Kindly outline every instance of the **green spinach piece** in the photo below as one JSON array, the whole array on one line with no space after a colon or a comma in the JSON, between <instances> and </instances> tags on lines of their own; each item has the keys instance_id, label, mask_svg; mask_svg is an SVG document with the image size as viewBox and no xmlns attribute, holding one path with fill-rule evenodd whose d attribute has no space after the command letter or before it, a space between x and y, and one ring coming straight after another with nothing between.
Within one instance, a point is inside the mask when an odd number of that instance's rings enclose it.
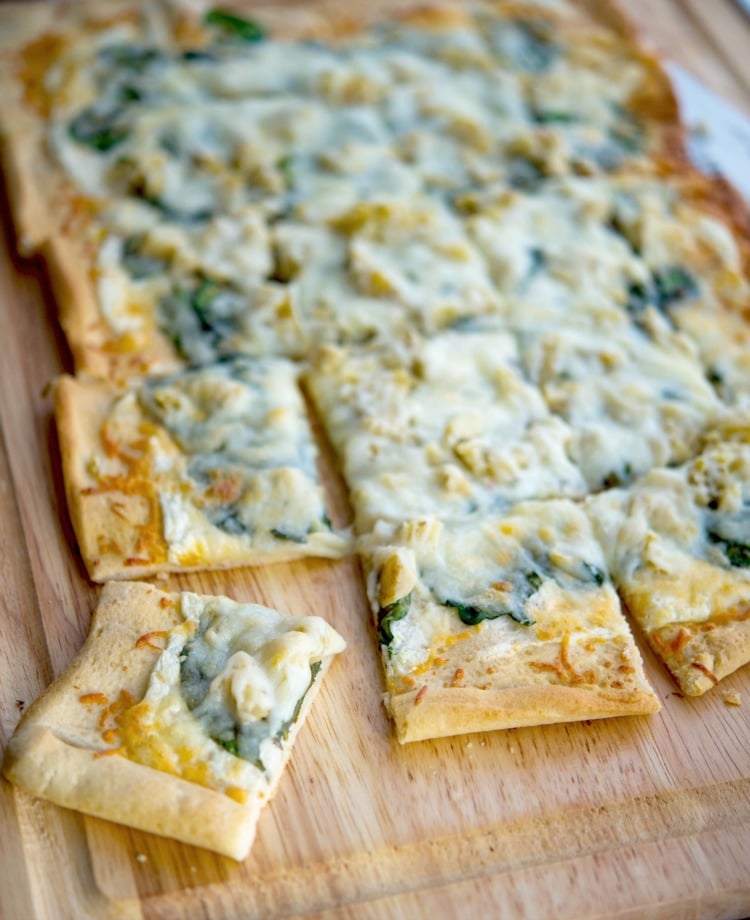
<instances>
[{"instance_id":1,"label":"green spinach piece","mask_svg":"<svg viewBox=\"0 0 750 920\"><path fill-rule=\"evenodd\" d=\"M261 41L266 37L266 32L263 26L252 20L248 20L222 8L214 8L207 12L203 19L205 24L220 29L228 35L244 42L253 43Z\"/></svg>"},{"instance_id":2,"label":"green spinach piece","mask_svg":"<svg viewBox=\"0 0 750 920\"><path fill-rule=\"evenodd\" d=\"M282 724L274 737L276 742L287 739L290 730L292 726L298 719L305 699L322 667L322 661L311 662L310 668L311 670L311 676L310 683L296 703L292 716Z\"/></svg>"},{"instance_id":3,"label":"green spinach piece","mask_svg":"<svg viewBox=\"0 0 750 920\"><path fill-rule=\"evenodd\" d=\"M633 474L632 465L626 461L621 472L616 471L612 471L605 476L602 481L602 487L606 489L619 487L625 484L631 479Z\"/></svg>"},{"instance_id":4,"label":"green spinach piece","mask_svg":"<svg viewBox=\"0 0 750 920\"><path fill-rule=\"evenodd\" d=\"M212 739L228 752L234 756L239 757L239 745L236 736L230 739L224 739L216 738Z\"/></svg>"},{"instance_id":5,"label":"green spinach piece","mask_svg":"<svg viewBox=\"0 0 750 920\"><path fill-rule=\"evenodd\" d=\"M403 597L390 604L380 608L377 615L377 622L378 638L381 645L389 646L393 639L392 627L395 622L404 618L410 609L411 601L411 592Z\"/></svg>"},{"instance_id":6,"label":"green spinach piece","mask_svg":"<svg viewBox=\"0 0 750 920\"><path fill-rule=\"evenodd\" d=\"M699 287L693 275L686 269L680 266L673 266L654 273L654 283L656 304L660 310L664 311L676 302L694 297L699 293Z\"/></svg>"},{"instance_id":7,"label":"green spinach piece","mask_svg":"<svg viewBox=\"0 0 750 920\"><path fill-rule=\"evenodd\" d=\"M648 306L653 306L667 317L670 308L682 301L697 296L699 292L699 286L693 275L683 266L674 266L654 271L650 283L632 282L627 287L626 310L637 319Z\"/></svg>"},{"instance_id":8,"label":"green spinach piece","mask_svg":"<svg viewBox=\"0 0 750 920\"><path fill-rule=\"evenodd\" d=\"M533 571L525 573L525 579L528 585L532 589L532 593L536 592L541 587L543 580L539 573Z\"/></svg>"},{"instance_id":9,"label":"green spinach piece","mask_svg":"<svg viewBox=\"0 0 750 920\"><path fill-rule=\"evenodd\" d=\"M731 566L735 567L744 568L750 567L750 544L740 542L723 538L720 534L714 531L709 531L707 535L710 541L719 545Z\"/></svg>"},{"instance_id":10,"label":"green spinach piece","mask_svg":"<svg viewBox=\"0 0 750 920\"><path fill-rule=\"evenodd\" d=\"M248 534L250 531L240 516L237 508L233 506L219 505L214 507L210 506L206 507L204 511L210 523L226 533L230 535L237 536Z\"/></svg>"},{"instance_id":11,"label":"green spinach piece","mask_svg":"<svg viewBox=\"0 0 750 920\"><path fill-rule=\"evenodd\" d=\"M557 110L533 109L532 115L535 122L539 124L569 124L574 122L576 117L571 113Z\"/></svg>"},{"instance_id":12,"label":"green spinach piece","mask_svg":"<svg viewBox=\"0 0 750 920\"><path fill-rule=\"evenodd\" d=\"M105 154L125 141L129 132L122 120L122 109L105 109L94 105L80 112L71 122L68 129L71 137L78 143Z\"/></svg>"},{"instance_id":13,"label":"green spinach piece","mask_svg":"<svg viewBox=\"0 0 750 920\"><path fill-rule=\"evenodd\" d=\"M306 540L305 536L304 536L287 531L280 528L271 528L270 533L278 539L303 544Z\"/></svg>"},{"instance_id":14,"label":"green spinach piece","mask_svg":"<svg viewBox=\"0 0 750 920\"><path fill-rule=\"evenodd\" d=\"M237 331L237 317L241 313L244 302L237 291L207 279L199 281L192 290L176 286L172 292L161 299L159 307L159 323L161 331L171 339L180 354L192 364L200 364L215 361L221 357L228 357L230 349L226 343Z\"/></svg>"},{"instance_id":15,"label":"green spinach piece","mask_svg":"<svg viewBox=\"0 0 750 920\"><path fill-rule=\"evenodd\" d=\"M583 560L582 566L586 574L585 580L591 580L598 586L603 585L606 579L605 573L598 567L593 564Z\"/></svg>"},{"instance_id":16,"label":"green spinach piece","mask_svg":"<svg viewBox=\"0 0 750 920\"><path fill-rule=\"evenodd\" d=\"M509 608L492 608L446 599L443 603L447 606L455 609L461 621L467 625L473 626L484 620L493 620L503 616L508 616L516 622L522 625L532 625L533 621L522 609L516 610Z\"/></svg>"},{"instance_id":17,"label":"green spinach piece","mask_svg":"<svg viewBox=\"0 0 750 920\"><path fill-rule=\"evenodd\" d=\"M522 191L533 191L538 188L545 178L545 174L541 166L532 160L521 156L516 156L508 161L508 181L511 186Z\"/></svg>"},{"instance_id":18,"label":"green spinach piece","mask_svg":"<svg viewBox=\"0 0 750 920\"><path fill-rule=\"evenodd\" d=\"M648 286L642 282L632 282L627 286L626 305L626 309L629 314L636 317L643 313L652 301L650 291Z\"/></svg>"}]
</instances>

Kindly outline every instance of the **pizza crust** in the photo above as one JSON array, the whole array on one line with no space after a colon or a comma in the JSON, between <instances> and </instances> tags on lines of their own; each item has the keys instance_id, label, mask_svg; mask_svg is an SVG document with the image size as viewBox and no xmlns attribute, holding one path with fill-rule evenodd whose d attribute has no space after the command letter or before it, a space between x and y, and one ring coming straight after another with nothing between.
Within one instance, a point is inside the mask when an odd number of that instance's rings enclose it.
<instances>
[{"instance_id":1,"label":"pizza crust","mask_svg":"<svg viewBox=\"0 0 750 920\"><path fill-rule=\"evenodd\" d=\"M41 71L56 51L55 40L64 43L84 30L101 28L103 24L137 15L139 4L120 0L103 12L92 2L37 7L33 17L19 4L0 9L4 38L0 42L0 73L9 89L0 101L0 145L11 197L19 248L25 255L40 252L56 291L61 323L67 337L77 371L120 381L146 372L165 373L182 364L170 340L153 326L142 341L132 341L108 328L98 309L91 255L76 243L95 227L90 213L97 203L81 195L47 151L44 105L48 104L44 93L36 89L37 100L29 100L30 77L23 77L20 53L35 59L36 83L41 86ZM649 152L673 164L685 162L677 108L669 80L658 61L639 49L622 14L609 3L603 6L580 0L580 17L567 20L533 6L533 15L547 15L564 32L585 34L585 29L604 25L624 55L635 59L646 73L631 101L633 113L655 127ZM460 6L408 3L381 3L374 12L352 17L339 1L318 4L314 10L280 10L254 5L251 11L281 39L317 38L336 41L361 32L375 21L390 15L423 30L440 31L458 27L467 19L466 10ZM189 40L193 20L176 10L159 11L172 19L177 42ZM43 54L32 54L36 40L52 42ZM205 3L191 13L192 17L211 4ZM510 13L515 5L523 12L524 4L509 5Z\"/></svg>"},{"instance_id":2,"label":"pizza crust","mask_svg":"<svg viewBox=\"0 0 750 920\"><path fill-rule=\"evenodd\" d=\"M408 694L389 697L386 704L393 717L399 742L404 743L466 733L594 719L623 715L646 715L656 713L661 707L651 691L636 690L623 692L560 686L507 688L499 690L483 690L475 688L434 688L424 684Z\"/></svg>"},{"instance_id":3,"label":"pizza crust","mask_svg":"<svg viewBox=\"0 0 750 920\"><path fill-rule=\"evenodd\" d=\"M138 638L174 627L179 619L175 611L175 595L166 594L149 585L136 583L110 583L104 588L85 645L70 666L27 711L6 750L2 770L8 779L30 794L85 813L215 851L241 861L246 857L253 840L260 812L276 788L296 737L332 658L326 657L291 728L283 761L268 785L260 786L243 804L222 793L116 755L101 735L102 706L84 700L98 696L114 702L125 692L137 700L143 696L152 670L162 650Z\"/></svg>"},{"instance_id":4,"label":"pizza crust","mask_svg":"<svg viewBox=\"0 0 750 920\"><path fill-rule=\"evenodd\" d=\"M393 718L400 743L466 733L619 716L648 715L660 711L660 703L643 674L641 660L632 640L602 642L593 654L583 655L572 651L567 636L558 642L537 642L530 639L527 647L513 655L497 659L489 669L480 633L446 649L441 649L439 666L426 669L414 681L414 688L405 692L403 685L393 682L385 696L385 704Z\"/></svg>"},{"instance_id":5,"label":"pizza crust","mask_svg":"<svg viewBox=\"0 0 750 920\"><path fill-rule=\"evenodd\" d=\"M684 623L670 624L647 634L648 639L654 650L665 664L683 692L690 696L699 696L714 687L719 681L750 661L750 605L739 613L739 618L730 621L715 617L701 623Z\"/></svg>"}]
</instances>

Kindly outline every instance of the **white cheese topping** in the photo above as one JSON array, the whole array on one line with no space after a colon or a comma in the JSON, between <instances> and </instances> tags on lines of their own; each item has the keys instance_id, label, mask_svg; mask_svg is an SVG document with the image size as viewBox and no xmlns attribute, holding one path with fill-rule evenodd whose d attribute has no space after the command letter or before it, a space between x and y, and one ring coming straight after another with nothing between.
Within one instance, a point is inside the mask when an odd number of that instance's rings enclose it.
<instances>
[{"instance_id":1,"label":"white cheese topping","mask_svg":"<svg viewBox=\"0 0 750 920\"><path fill-rule=\"evenodd\" d=\"M289 617L265 607L218 598L183 593L180 604L186 622L172 631L166 648L154 666L147 691L137 709L144 711L162 746L173 752L173 769L189 778L203 765L210 771L198 781L217 789L265 789L265 775L272 776L283 762L288 736L321 663L345 649L344 640L320 617ZM129 737L125 728L128 756L147 760L152 755L148 737Z\"/></svg>"}]
</instances>

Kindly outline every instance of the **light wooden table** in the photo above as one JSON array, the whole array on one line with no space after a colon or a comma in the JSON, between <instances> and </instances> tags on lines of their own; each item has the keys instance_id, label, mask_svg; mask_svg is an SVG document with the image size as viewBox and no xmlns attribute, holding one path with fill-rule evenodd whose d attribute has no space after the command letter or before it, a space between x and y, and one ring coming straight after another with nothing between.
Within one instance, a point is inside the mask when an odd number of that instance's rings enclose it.
<instances>
[{"instance_id":1,"label":"light wooden table","mask_svg":"<svg viewBox=\"0 0 750 920\"><path fill-rule=\"evenodd\" d=\"M727 708L718 692L693 702L682 699L648 652L645 666L664 705L658 717L494 733L400 748L394 743L377 696L381 675L356 566L348 562L307 564L171 580L171 584L325 614L348 637L350 649L336 666L302 735L277 797L263 816L252 855L242 864L34 801L0 781L0 915L4 918L130 917L241 918L310 912L325 917L556 917L737 918L750 915L750 668L727 679L727 687L744 692L744 707ZM4 746L25 706L65 667L84 639L97 592L84 577L65 511L47 382L71 361L55 321L53 297L36 265L14 258L10 222L4 210L0 265L0 745ZM625 4L653 46L685 66L750 115L750 26L729 0L632 0Z\"/></svg>"}]
</instances>

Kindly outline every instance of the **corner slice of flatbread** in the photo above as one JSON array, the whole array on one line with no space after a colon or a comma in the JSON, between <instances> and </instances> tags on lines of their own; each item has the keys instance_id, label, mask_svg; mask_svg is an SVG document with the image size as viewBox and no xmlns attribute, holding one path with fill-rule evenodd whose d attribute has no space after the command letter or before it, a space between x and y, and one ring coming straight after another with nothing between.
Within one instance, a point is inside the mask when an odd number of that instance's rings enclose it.
<instances>
[{"instance_id":1,"label":"corner slice of flatbread","mask_svg":"<svg viewBox=\"0 0 750 920\"><path fill-rule=\"evenodd\" d=\"M404 742L484 730L656 712L661 706L644 675L641 658L608 577L602 553L581 507L567 499L521 503L503 516L445 524L436 518L377 526L360 545L385 668L386 705L394 719L398 740Z\"/></svg>"},{"instance_id":2,"label":"corner slice of flatbread","mask_svg":"<svg viewBox=\"0 0 750 920\"><path fill-rule=\"evenodd\" d=\"M316 467L316 450L292 363L284 360L256 360L237 358L120 389L106 382L62 377L56 387L56 412L66 489L71 516L85 564L92 580L141 577L161 572L219 568L283 561L306 556L340 558L348 549L347 537L334 530L326 513L325 498Z\"/></svg>"},{"instance_id":3,"label":"corner slice of flatbread","mask_svg":"<svg viewBox=\"0 0 750 920\"><path fill-rule=\"evenodd\" d=\"M648 641L686 695L700 696L750 659L750 421L738 415L725 421L707 437L702 452L681 467L653 469L626 490L616 490L588 499L587 508L603 546L607 548L613 579L627 608L644 631Z\"/></svg>"},{"instance_id":4,"label":"corner slice of flatbread","mask_svg":"<svg viewBox=\"0 0 750 920\"><path fill-rule=\"evenodd\" d=\"M3 767L6 777L30 794L66 807L205 848L242 861L250 849L261 810L273 795L297 735L333 657L346 646L340 635L321 618L289 616L259 605L238 603L227 598L181 593L167 594L143 583L110 583L103 589L86 644L71 665L28 710L7 747Z\"/></svg>"}]
</instances>

